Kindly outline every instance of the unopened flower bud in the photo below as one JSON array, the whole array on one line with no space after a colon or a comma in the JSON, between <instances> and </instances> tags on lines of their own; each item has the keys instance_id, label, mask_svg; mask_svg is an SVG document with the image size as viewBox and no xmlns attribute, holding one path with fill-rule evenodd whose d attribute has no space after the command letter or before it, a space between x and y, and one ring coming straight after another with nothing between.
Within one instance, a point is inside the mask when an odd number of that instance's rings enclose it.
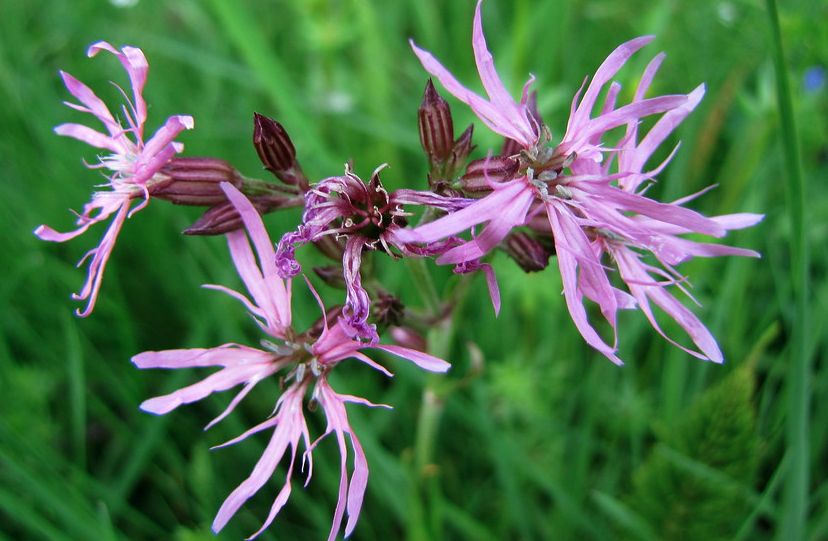
<instances>
[{"instance_id":1,"label":"unopened flower bud","mask_svg":"<svg viewBox=\"0 0 828 541\"><path fill-rule=\"evenodd\" d=\"M455 142L450 155L443 168L446 179L452 179L457 176L466 164L469 156L475 147L472 143L472 138L474 125L472 124L462 133Z\"/></svg>"},{"instance_id":2,"label":"unopened flower bud","mask_svg":"<svg viewBox=\"0 0 828 541\"><path fill-rule=\"evenodd\" d=\"M299 187L305 193L309 188L309 183L296 159L295 147L283 126L277 122L263 115L254 112L254 123L253 142L259 156L265 168L286 184Z\"/></svg>"},{"instance_id":3,"label":"unopened flower bud","mask_svg":"<svg viewBox=\"0 0 828 541\"><path fill-rule=\"evenodd\" d=\"M545 269L549 262L549 258L555 251L548 248L538 239L522 231L512 233L507 237L502 246L511 258L526 272L536 272Z\"/></svg>"},{"instance_id":4,"label":"unopened flower bud","mask_svg":"<svg viewBox=\"0 0 828 541\"><path fill-rule=\"evenodd\" d=\"M342 264L338 265L332 265L320 267L312 267L313 271L328 285L337 289L346 290L346 284Z\"/></svg>"},{"instance_id":5,"label":"unopened flower bud","mask_svg":"<svg viewBox=\"0 0 828 541\"><path fill-rule=\"evenodd\" d=\"M341 240L339 240L332 235L325 235L312 242L316 249L325 256L334 261L341 261L345 251L345 243Z\"/></svg>"},{"instance_id":6,"label":"unopened flower bud","mask_svg":"<svg viewBox=\"0 0 828 541\"><path fill-rule=\"evenodd\" d=\"M421 145L429 158L430 163L439 165L447 158L452 149L454 137L453 122L449 104L438 93L429 78L426 85L421 105L418 111L418 122Z\"/></svg>"},{"instance_id":7,"label":"unopened flower bud","mask_svg":"<svg viewBox=\"0 0 828 541\"><path fill-rule=\"evenodd\" d=\"M372 312L374 317L379 325L384 326L395 326L400 324L404 317L405 308L400 298L390 294L380 291L377 300L373 302Z\"/></svg>"},{"instance_id":8,"label":"unopened flower bud","mask_svg":"<svg viewBox=\"0 0 828 541\"><path fill-rule=\"evenodd\" d=\"M454 137L454 131L453 122L449 105L438 93L429 78L426 87L421 106L418 111L418 121L421 144L429 160L430 174L434 182L453 179L461 170L473 148L471 143L473 128L471 124L455 142Z\"/></svg>"},{"instance_id":9,"label":"unopened flower bud","mask_svg":"<svg viewBox=\"0 0 828 541\"><path fill-rule=\"evenodd\" d=\"M208 236L224 234L243 227L243 222L235 206L230 202L225 200L209 209L191 226L182 232L188 235L204 235ZM248 198L260 215L280 209L303 205L303 198L295 196L266 195L264 196L256 196Z\"/></svg>"},{"instance_id":10,"label":"unopened flower bud","mask_svg":"<svg viewBox=\"0 0 828 541\"><path fill-rule=\"evenodd\" d=\"M505 182L513 179L518 172L519 168L519 162L506 156L493 156L472 161L469 165L464 175L460 179L460 184L463 190L470 192L480 192L491 191L491 184Z\"/></svg>"},{"instance_id":11,"label":"unopened flower bud","mask_svg":"<svg viewBox=\"0 0 828 541\"><path fill-rule=\"evenodd\" d=\"M396 326L392 326L389 330L391 336L398 345L426 353L428 348L426 339L418 332L410 327Z\"/></svg>"},{"instance_id":12,"label":"unopened flower bud","mask_svg":"<svg viewBox=\"0 0 828 541\"><path fill-rule=\"evenodd\" d=\"M220 182L229 182L239 189L242 185L243 181L242 177L228 161L216 158L203 157L172 157L169 162L160 169L160 173L170 179L147 186L152 197L172 202L179 205L212 206L226 201L226 196L219 186Z\"/></svg>"}]
</instances>

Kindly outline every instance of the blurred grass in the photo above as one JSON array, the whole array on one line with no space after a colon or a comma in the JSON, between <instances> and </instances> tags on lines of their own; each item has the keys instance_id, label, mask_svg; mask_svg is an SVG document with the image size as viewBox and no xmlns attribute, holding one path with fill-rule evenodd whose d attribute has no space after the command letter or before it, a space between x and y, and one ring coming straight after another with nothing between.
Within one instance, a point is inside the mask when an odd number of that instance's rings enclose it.
<instances>
[{"instance_id":1,"label":"blurred grass","mask_svg":"<svg viewBox=\"0 0 828 541\"><path fill-rule=\"evenodd\" d=\"M5 235L0 354L0 539L172 539L186 541L214 538L208 527L223 498L247 475L264 445L264 437L228 449L206 452L259 421L273 405L274 387L264 388L208 434L198 432L229 400L219 396L158 419L136 409L142 400L193 381L196 374L136 371L128 358L144 350L211 346L231 340L254 344L257 337L237 302L197 285L239 283L222 240L178 236L199 212L155 203L128 221L115 249L95 314L82 320L70 315L84 272L72 266L103 232L94 230L67 244L40 243L30 232L42 222L66 230L96 181L80 159L94 160L94 150L52 133L53 125L82 118L60 103L69 97L56 72L62 68L106 95L108 79L123 81L113 58L85 59L85 47L99 39L142 47L149 59L150 130L172 113L195 115L197 129L182 136L189 154L226 158L253 177L262 169L250 143L252 111L272 116L286 124L306 170L314 179L339 173L349 157L364 178L383 161L392 164L382 177L390 187L423 187L424 164L418 153L416 113L426 76L408 48L407 38L432 51L467 84L476 82L469 40L473 2L283 1L142 1L126 9L97 0L10 0L0 4L0 158L5 185L0 210ZM652 451L654 426L670 424L709 388L753 357L758 378L754 400L760 449L758 479L737 537L741 539L780 539L783 517L804 516L804 529L791 541L828 539L828 413L812 407L808 448L789 454L791 405L808 392L812 405L827 401L826 338L828 243L826 179L828 172L828 102L825 85L809 90L802 80L809 66L827 67L826 6L818 1L780 4L780 25L805 184L810 285L803 298L809 326L802 355L814 360L799 391L789 379L797 317L791 295L801 284L785 187L792 180L782 152L779 108L770 51L772 35L764 5L746 0L702 3L687 0L485 1L483 22L501 74L515 93L533 72L542 112L554 135L562 133L572 93L619 42L649 32L659 37L620 74L626 89L653 53L668 52L653 93L683 92L707 82L707 98L679 130L684 144L654 192L667 201L716 183L719 187L693 204L704 213L763 212L768 216L760 226L730 235L727 243L760 250L764 259L697 260L683 267L702 306L696 310L718 338L728 361L723 367L698 362L660 339L638 313L621 317L623 369L614 366L583 345L566 312L555 272L526 276L504 257L495 259L506 305L495 320L480 277L460 312L450 350L455 365L438 397L440 412L425 492L407 490L422 476L412 471L424 376L391 360L396 377L389 382L356 365L338 370L335 388L396 406L393 411L351 409L373 470L356 539L415 539L415 533L435 539L612 539L629 530L617 502L631 491L631 474ZM263 539L321 539L328 533L338 474L319 458L310 487L298 491ZM218 538L241 539L257 529L277 488L277 480L251 501ZM807 460L809 476L796 488L806 505L781 496L793 462ZM293 226L298 213L268 216L273 236ZM409 494L425 494L423 522L413 521ZM480 153L499 142L480 125L475 134ZM484 355L482 373L474 370L467 344L474 341ZM402 266L384 265L393 284L410 280ZM469 112L452 101L458 129L473 121ZM298 318L314 319L316 304L297 302ZM321 444L320 457L334 457L334 444ZM449 278L429 265L439 285Z\"/></svg>"}]
</instances>

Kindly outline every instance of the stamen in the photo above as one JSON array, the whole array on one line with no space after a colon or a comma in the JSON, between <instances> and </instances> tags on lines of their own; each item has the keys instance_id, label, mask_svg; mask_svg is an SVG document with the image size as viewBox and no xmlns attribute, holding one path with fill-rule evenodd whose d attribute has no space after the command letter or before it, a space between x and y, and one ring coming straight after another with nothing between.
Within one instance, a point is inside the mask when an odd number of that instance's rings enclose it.
<instances>
[{"instance_id":1,"label":"stamen","mask_svg":"<svg viewBox=\"0 0 828 541\"><path fill-rule=\"evenodd\" d=\"M577 158L577 152L572 151L574 152L571 153L567 156L562 164L562 168L565 168L570 166Z\"/></svg>"},{"instance_id":2,"label":"stamen","mask_svg":"<svg viewBox=\"0 0 828 541\"><path fill-rule=\"evenodd\" d=\"M319 363L317 357L313 357L309 362L309 364L311 371L315 377L319 377L322 373L322 367Z\"/></svg>"},{"instance_id":3,"label":"stamen","mask_svg":"<svg viewBox=\"0 0 828 541\"><path fill-rule=\"evenodd\" d=\"M563 199L570 200L574 198L574 195L570 188L559 184L555 186L555 195Z\"/></svg>"},{"instance_id":4,"label":"stamen","mask_svg":"<svg viewBox=\"0 0 828 541\"><path fill-rule=\"evenodd\" d=\"M261 346L270 351L279 355L285 356L290 355L296 350L295 346L287 344L277 344L266 339L261 339L260 342Z\"/></svg>"}]
</instances>

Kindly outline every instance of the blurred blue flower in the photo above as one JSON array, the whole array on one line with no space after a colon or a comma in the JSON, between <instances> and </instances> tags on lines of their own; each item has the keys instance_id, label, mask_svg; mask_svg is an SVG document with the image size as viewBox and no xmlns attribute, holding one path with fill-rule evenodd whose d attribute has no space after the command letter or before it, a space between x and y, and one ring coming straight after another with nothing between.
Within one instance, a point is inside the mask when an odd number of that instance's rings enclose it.
<instances>
[{"instance_id":1,"label":"blurred blue flower","mask_svg":"<svg viewBox=\"0 0 828 541\"><path fill-rule=\"evenodd\" d=\"M826 84L826 69L822 66L812 66L807 68L802 78L803 86L805 93L816 93L822 91Z\"/></svg>"}]
</instances>

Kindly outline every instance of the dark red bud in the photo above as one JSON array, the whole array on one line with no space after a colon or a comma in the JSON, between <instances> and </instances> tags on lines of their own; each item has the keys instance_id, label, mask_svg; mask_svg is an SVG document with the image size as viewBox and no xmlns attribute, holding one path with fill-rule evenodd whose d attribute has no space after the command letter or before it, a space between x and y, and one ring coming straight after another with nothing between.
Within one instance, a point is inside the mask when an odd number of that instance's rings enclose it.
<instances>
[{"instance_id":1,"label":"dark red bud","mask_svg":"<svg viewBox=\"0 0 828 541\"><path fill-rule=\"evenodd\" d=\"M409 327L391 327L389 331L393 339L398 345L426 353L428 348L426 339L417 331Z\"/></svg>"},{"instance_id":2,"label":"dark red bud","mask_svg":"<svg viewBox=\"0 0 828 541\"><path fill-rule=\"evenodd\" d=\"M372 308L372 314L379 325L386 326L395 326L400 324L403 320L405 313L405 308L400 298L384 292L380 292L378 297L374 302Z\"/></svg>"},{"instance_id":3,"label":"dark red bud","mask_svg":"<svg viewBox=\"0 0 828 541\"><path fill-rule=\"evenodd\" d=\"M328 285L337 289L346 290L346 285L342 264L339 265L332 265L321 267L312 267L313 271Z\"/></svg>"},{"instance_id":4,"label":"dark red bud","mask_svg":"<svg viewBox=\"0 0 828 541\"><path fill-rule=\"evenodd\" d=\"M440 96L429 78L427 82L421 106L418 111L420 141L432 165L439 165L448 158L454 145L453 121L448 103Z\"/></svg>"},{"instance_id":5,"label":"dark red bud","mask_svg":"<svg viewBox=\"0 0 828 541\"><path fill-rule=\"evenodd\" d=\"M491 191L490 183L499 183L508 181L513 179L518 172L519 168L519 162L506 156L493 156L472 161L468 166L465 173L460 179L460 184L463 190L470 192L476 192Z\"/></svg>"},{"instance_id":6,"label":"dark red bud","mask_svg":"<svg viewBox=\"0 0 828 541\"><path fill-rule=\"evenodd\" d=\"M159 171L170 180L148 186L150 195L155 198L166 200L178 205L212 206L226 201L226 197L220 186L220 182L229 182L239 189L242 185L243 181L242 177L229 162L221 159L206 157L174 157Z\"/></svg>"},{"instance_id":7,"label":"dark red bud","mask_svg":"<svg viewBox=\"0 0 828 541\"><path fill-rule=\"evenodd\" d=\"M472 143L472 138L474 125L472 124L462 133L454 143L451 153L444 165L444 175L445 179L452 179L457 176L466 164L469 156L475 147Z\"/></svg>"},{"instance_id":8,"label":"dark red bud","mask_svg":"<svg viewBox=\"0 0 828 541\"><path fill-rule=\"evenodd\" d=\"M332 235L326 235L313 242L313 244L317 249L321 253L333 261L341 261L344 254L345 248L344 242L338 240Z\"/></svg>"},{"instance_id":9,"label":"dark red bud","mask_svg":"<svg viewBox=\"0 0 828 541\"><path fill-rule=\"evenodd\" d=\"M254 123L253 142L259 156L266 170L270 171L286 184L300 187L304 191L309 190L309 184L301 169L296 157L295 147L283 126L274 120L254 112Z\"/></svg>"},{"instance_id":10,"label":"dark red bud","mask_svg":"<svg viewBox=\"0 0 828 541\"><path fill-rule=\"evenodd\" d=\"M243 222L233 203L225 200L209 209L191 226L182 232L188 235L220 235L243 227ZM266 195L248 198L260 215L276 210L304 205L304 198L295 196Z\"/></svg>"},{"instance_id":11,"label":"dark red bud","mask_svg":"<svg viewBox=\"0 0 828 541\"><path fill-rule=\"evenodd\" d=\"M554 251L549 249L538 239L522 231L518 231L510 234L503 243L503 247L510 257L526 272L536 272L545 269L549 262L550 257Z\"/></svg>"}]
</instances>

